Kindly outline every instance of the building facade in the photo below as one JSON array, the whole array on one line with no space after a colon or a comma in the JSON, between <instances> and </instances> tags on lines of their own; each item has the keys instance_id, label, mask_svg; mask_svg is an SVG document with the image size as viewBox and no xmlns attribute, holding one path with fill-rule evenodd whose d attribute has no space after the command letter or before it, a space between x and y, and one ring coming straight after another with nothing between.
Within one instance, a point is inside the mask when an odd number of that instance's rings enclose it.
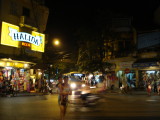
<instances>
[{"instance_id":1,"label":"building facade","mask_svg":"<svg viewBox=\"0 0 160 120\"><path fill-rule=\"evenodd\" d=\"M113 26L111 29L111 33L114 34L112 38L111 36L110 39L106 40L105 43L106 50L105 57L106 61L113 63L116 67L110 71L115 72L117 79L114 80L114 84L117 89L123 85L126 86L130 86L138 88L143 88L144 90L146 79L152 78L158 82L159 81L159 74L160 68L159 64L160 58L159 52L160 54L160 47L159 49L160 43L160 33L158 29L154 30L152 30L137 32L133 26L132 28L131 22L126 22L126 20L131 21L128 19L123 19L119 20L119 18L115 20L113 20ZM126 23L131 23L129 24L123 24L123 22ZM113 80L110 83L111 86L111 83Z\"/></svg>"},{"instance_id":2,"label":"building facade","mask_svg":"<svg viewBox=\"0 0 160 120\"><path fill-rule=\"evenodd\" d=\"M151 80L152 82L156 81L157 83L157 85L160 81L160 63L159 65L160 59L160 31L156 31L151 31L145 32L138 34L137 39L138 37L137 50L137 60L133 63L132 67L136 69L137 73L137 79L139 80L138 83L139 87L143 88L146 84L146 82Z\"/></svg>"},{"instance_id":3,"label":"building facade","mask_svg":"<svg viewBox=\"0 0 160 120\"><path fill-rule=\"evenodd\" d=\"M41 79L43 74L42 75L42 70L36 69L31 69L31 67L42 61L42 55L44 51L45 45L45 41L46 41L44 32L46 28L47 20L49 12L48 8L44 6L44 0L30 0L32 1L24 0L0 0L0 27L1 31L0 44L0 84L10 84L16 89L22 91L29 91L33 88L34 90L35 84L40 83L37 85L41 86L41 81L38 79Z\"/></svg>"},{"instance_id":4,"label":"building facade","mask_svg":"<svg viewBox=\"0 0 160 120\"><path fill-rule=\"evenodd\" d=\"M106 61L113 64L113 65L112 69L105 71L108 73L107 76L108 87L115 86L113 87L118 88L122 86L122 84L131 84L135 86L136 82L135 75L135 70L132 66L132 64L136 59L135 60L136 52L136 40L137 34L135 29L132 25L132 17L125 17L119 18L113 18L111 23L110 34L105 41L104 46L105 44L105 61Z\"/></svg>"}]
</instances>

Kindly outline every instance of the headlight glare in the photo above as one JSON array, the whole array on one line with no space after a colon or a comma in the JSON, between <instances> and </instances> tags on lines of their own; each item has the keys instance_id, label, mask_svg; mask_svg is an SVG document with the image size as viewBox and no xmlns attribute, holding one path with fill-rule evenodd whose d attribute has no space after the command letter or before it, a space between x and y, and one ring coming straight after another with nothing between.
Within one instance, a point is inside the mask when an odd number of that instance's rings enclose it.
<instances>
[{"instance_id":1,"label":"headlight glare","mask_svg":"<svg viewBox=\"0 0 160 120\"><path fill-rule=\"evenodd\" d=\"M85 87L87 85L83 84L82 83L82 87Z\"/></svg>"},{"instance_id":2,"label":"headlight glare","mask_svg":"<svg viewBox=\"0 0 160 120\"><path fill-rule=\"evenodd\" d=\"M76 84L74 83L72 83L71 86L71 88L76 88Z\"/></svg>"}]
</instances>

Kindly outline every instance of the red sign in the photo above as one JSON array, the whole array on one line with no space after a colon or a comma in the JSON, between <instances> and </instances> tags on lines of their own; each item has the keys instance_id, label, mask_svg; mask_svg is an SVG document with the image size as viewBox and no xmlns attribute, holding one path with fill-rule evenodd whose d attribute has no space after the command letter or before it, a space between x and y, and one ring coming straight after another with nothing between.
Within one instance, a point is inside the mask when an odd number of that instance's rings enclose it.
<instances>
[{"instance_id":1,"label":"red sign","mask_svg":"<svg viewBox=\"0 0 160 120\"><path fill-rule=\"evenodd\" d=\"M127 74L130 73L130 69L127 68L123 71Z\"/></svg>"},{"instance_id":2,"label":"red sign","mask_svg":"<svg viewBox=\"0 0 160 120\"><path fill-rule=\"evenodd\" d=\"M22 42L22 46L31 47L31 44L30 43Z\"/></svg>"}]
</instances>

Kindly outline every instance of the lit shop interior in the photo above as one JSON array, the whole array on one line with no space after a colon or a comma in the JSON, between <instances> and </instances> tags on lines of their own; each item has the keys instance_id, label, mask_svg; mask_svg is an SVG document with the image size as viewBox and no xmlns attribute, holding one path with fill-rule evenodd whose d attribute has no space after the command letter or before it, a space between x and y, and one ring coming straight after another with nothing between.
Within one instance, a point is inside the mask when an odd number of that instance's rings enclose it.
<instances>
[{"instance_id":1,"label":"lit shop interior","mask_svg":"<svg viewBox=\"0 0 160 120\"><path fill-rule=\"evenodd\" d=\"M13 85L11 86L15 89L14 90L24 91L28 91L28 92L30 91L32 86L31 83L34 84L35 80L36 79L31 79L35 77L31 76L30 71L31 73L30 65L34 63L22 61L18 61L9 59L1 59L0 62L0 82L1 86L3 85L7 86L8 85Z\"/></svg>"}]
</instances>

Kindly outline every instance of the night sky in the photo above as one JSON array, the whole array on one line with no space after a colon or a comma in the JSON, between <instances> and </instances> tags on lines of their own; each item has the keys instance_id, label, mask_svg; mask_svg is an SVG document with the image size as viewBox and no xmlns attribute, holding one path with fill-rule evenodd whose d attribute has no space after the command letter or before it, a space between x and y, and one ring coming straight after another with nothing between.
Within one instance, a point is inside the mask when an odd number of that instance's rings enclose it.
<instances>
[{"instance_id":1,"label":"night sky","mask_svg":"<svg viewBox=\"0 0 160 120\"><path fill-rule=\"evenodd\" d=\"M159 0L106 0L108 1L100 0L91 1L85 2L88 0L82 1L84 0L69 1L65 1L61 2L60 0L46 0L46 5L49 9L50 13L49 14L48 22L47 26L46 33L50 35L50 37L57 37L61 39L65 44L69 44L73 42L73 34L76 29L81 26L84 26L90 23L91 20L93 19L95 15L97 10L107 11L111 11L114 13L119 13L125 15L134 17L133 18L133 20L132 25L138 30L143 30L150 27L154 26L153 17L154 19L154 12L160 3Z\"/></svg>"}]
</instances>

